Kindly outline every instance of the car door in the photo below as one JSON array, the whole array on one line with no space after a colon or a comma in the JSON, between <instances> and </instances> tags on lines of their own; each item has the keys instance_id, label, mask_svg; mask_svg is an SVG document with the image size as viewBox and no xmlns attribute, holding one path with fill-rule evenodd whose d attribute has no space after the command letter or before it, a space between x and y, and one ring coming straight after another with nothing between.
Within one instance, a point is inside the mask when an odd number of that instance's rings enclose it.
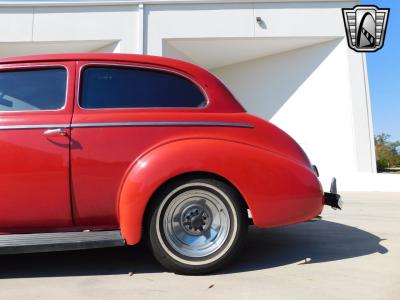
<instances>
[{"instance_id":1,"label":"car door","mask_svg":"<svg viewBox=\"0 0 400 300\"><path fill-rule=\"evenodd\" d=\"M184 113L197 111L206 106L206 98L198 86L184 74L177 71L150 65L143 65L131 63L89 62L80 61L77 65L77 93L72 123L71 166L74 218L75 224L82 226L118 226L117 207L120 188L126 174L136 158L153 147L177 136L193 133L199 129L180 126L176 121L188 119ZM175 126L165 126L166 121L174 121Z\"/></svg>"},{"instance_id":2,"label":"car door","mask_svg":"<svg viewBox=\"0 0 400 300\"><path fill-rule=\"evenodd\" d=\"M69 160L70 134L70 124L72 116L74 87L75 62L59 62L55 63L37 63L0 65L0 232L29 232L53 230L72 226L70 199Z\"/></svg>"}]
</instances>

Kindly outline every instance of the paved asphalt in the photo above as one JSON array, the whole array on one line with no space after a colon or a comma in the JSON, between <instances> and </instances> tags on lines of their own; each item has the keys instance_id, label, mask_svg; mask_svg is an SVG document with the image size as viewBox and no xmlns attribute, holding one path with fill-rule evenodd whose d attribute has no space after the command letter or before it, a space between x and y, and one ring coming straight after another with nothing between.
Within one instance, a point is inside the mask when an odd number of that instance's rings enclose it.
<instances>
[{"instance_id":1,"label":"paved asphalt","mask_svg":"<svg viewBox=\"0 0 400 300\"><path fill-rule=\"evenodd\" d=\"M378 193L348 193L344 195L345 206L343 211L334 211L327 207L323 213L323 221L302 224L266 230L252 228L249 233L246 250L230 266L217 274L206 276L181 276L167 272L158 265L143 246L58 253L15 255L0 257L0 299L183 299L187 300L202 299L332 299L400 299L400 194Z\"/></svg>"}]
</instances>

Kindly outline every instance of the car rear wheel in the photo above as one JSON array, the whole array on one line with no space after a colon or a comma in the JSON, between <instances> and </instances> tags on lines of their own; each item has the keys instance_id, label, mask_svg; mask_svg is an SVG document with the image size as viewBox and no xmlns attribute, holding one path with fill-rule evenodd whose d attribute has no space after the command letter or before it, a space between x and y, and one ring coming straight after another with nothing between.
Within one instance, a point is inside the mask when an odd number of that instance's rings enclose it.
<instances>
[{"instance_id":1,"label":"car rear wheel","mask_svg":"<svg viewBox=\"0 0 400 300\"><path fill-rule=\"evenodd\" d=\"M153 209L149 224L148 237L153 254L160 263L168 269L177 273L186 274L202 274L214 271L228 262L238 251L242 246L247 230L247 220L246 211L239 193L228 184L222 181L213 179L193 179L177 182L162 189L156 196L155 201L158 205Z\"/></svg>"}]
</instances>

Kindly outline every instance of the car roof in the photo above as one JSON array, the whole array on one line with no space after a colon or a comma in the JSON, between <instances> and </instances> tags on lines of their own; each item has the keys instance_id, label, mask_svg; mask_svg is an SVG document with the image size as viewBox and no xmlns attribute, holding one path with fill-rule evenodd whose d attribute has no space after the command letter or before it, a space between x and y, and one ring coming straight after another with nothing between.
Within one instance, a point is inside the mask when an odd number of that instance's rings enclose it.
<instances>
[{"instance_id":1,"label":"car roof","mask_svg":"<svg viewBox=\"0 0 400 300\"><path fill-rule=\"evenodd\" d=\"M38 55L3 58L0 59L0 66L6 64L19 64L42 63L73 61L92 61L128 63L146 64L154 66L164 67L186 73L195 79L200 84L204 87L208 87L208 94L214 96L211 98L215 99L208 108L211 111L242 112L245 110L224 85L213 75L204 69L191 63L165 57L147 55L131 54L101 53L70 53L68 54L46 54Z\"/></svg>"},{"instance_id":2,"label":"car roof","mask_svg":"<svg viewBox=\"0 0 400 300\"><path fill-rule=\"evenodd\" d=\"M62 61L110 61L127 62L151 64L167 66L178 68L183 70L188 69L201 69L201 68L190 63L189 63L171 58L149 55L129 54L103 53L69 53L67 54L46 54L26 56L11 57L5 58L0 58L0 64L21 63L53 62Z\"/></svg>"},{"instance_id":3,"label":"car roof","mask_svg":"<svg viewBox=\"0 0 400 300\"><path fill-rule=\"evenodd\" d=\"M67 54L46 54L23 56L12 57L4 58L0 58L0 63L12 63L35 62L43 62L60 61L83 60L108 60L112 61L116 60L119 61L133 61L156 62L160 62L162 61L167 62L178 61L171 58L156 56L149 55L131 54L109 53L69 53Z\"/></svg>"}]
</instances>

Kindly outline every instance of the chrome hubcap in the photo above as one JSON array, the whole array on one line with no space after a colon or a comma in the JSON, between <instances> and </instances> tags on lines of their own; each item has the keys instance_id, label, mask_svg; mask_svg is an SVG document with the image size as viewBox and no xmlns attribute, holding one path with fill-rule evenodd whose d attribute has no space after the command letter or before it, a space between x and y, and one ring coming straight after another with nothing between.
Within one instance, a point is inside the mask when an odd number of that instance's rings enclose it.
<instances>
[{"instance_id":1,"label":"chrome hubcap","mask_svg":"<svg viewBox=\"0 0 400 300\"><path fill-rule=\"evenodd\" d=\"M165 237L169 245L177 252L182 255L195 258L204 257L212 254L220 249L228 237L230 226L230 217L225 203L215 194L207 190L199 189L191 189L180 194L173 198L167 208L166 208L162 224Z\"/></svg>"},{"instance_id":2,"label":"chrome hubcap","mask_svg":"<svg viewBox=\"0 0 400 300\"><path fill-rule=\"evenodd\" d=\"M210 226L211 220L210 212L203 206L194 204L189 206L182 212L181 225L184 230L188 233L194 235L200 235L204 232L208 230Z\"/></svg>"}]
</instances>

